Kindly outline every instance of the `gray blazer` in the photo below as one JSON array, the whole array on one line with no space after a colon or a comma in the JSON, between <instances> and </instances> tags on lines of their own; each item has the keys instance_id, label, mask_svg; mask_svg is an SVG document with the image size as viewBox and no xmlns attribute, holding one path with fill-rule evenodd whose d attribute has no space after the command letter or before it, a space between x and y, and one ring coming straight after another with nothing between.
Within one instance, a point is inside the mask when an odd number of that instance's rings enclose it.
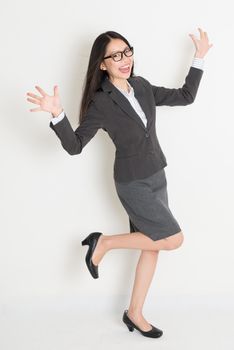
<instances>
[{"instance_id":1,"label":"gray blazer","mask_svg":"<svg viewBox=\"0 0 234 350\"><path fill-rule=\"evenodd\" d=\"M101 89L96 92L90 104L87 112L81 123L74 132L66 115L61 121L54 125L51 121L49 126L54 130L60 140L63 147L70 155L80 154L85 146L94 136L100 128L107 132L116 147L114 166L114 180L118 182L125 182L146 177L165 167L167 163L165 156L162 151L156 133L155 125L156 119L156 106L184 106L192 103L196 96L203 70L194 67L190 67L189 71L181 88L167 88L160 86L151 85L149 81L140 76L129 77L128 81L134 90L134 93L146 116L147 120L147 127L146 127L125 96L106 78L102 83Z\"/></svg>"}]
</instances>

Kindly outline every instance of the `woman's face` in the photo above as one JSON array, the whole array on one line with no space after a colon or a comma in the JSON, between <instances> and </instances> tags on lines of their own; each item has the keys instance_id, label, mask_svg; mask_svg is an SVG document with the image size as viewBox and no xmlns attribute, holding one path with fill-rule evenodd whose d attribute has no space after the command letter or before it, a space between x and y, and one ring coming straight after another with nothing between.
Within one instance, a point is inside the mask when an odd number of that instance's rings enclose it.
<instances>
[{"instance_id":1,"label":"woman's face","mask_svg":"<svg viewBox=\"0 0 234 350\"><path fill-rule=\"evenodd\" d=\"M107 71L109 78L112 82L113 83L122 79L128 79L130 76L132 68L133 62L133 56L127 57L123 54L123 56L121 60L117 62L112 59L113 58L108 58L103 60L100 66L100 68ZM107 46L104 58L105 57L120 51L124 51L124 50L129 48L129 47L123 40L119 39L111 39L111 40Z\"/></svg>"}]
</instances>

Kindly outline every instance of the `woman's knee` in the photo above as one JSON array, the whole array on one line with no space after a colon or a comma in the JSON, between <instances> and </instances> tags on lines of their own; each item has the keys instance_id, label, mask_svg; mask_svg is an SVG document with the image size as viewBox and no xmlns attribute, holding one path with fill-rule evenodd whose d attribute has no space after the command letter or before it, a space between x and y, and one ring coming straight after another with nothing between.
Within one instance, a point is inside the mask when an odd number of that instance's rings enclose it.
<instances>
[{"instance_id":1,"label":"woman's knee","mask_svg":"<svg viewBox=\"0 0 234 350\"><path fill-rule=\"evenodd\" d=\"M174 249L178 249L183 243L184 239L184 235L182 231L179 232L167 238L164 239L168 242L167 243L168 249L172 250Z\"/></svg>"},{"instance_id":2,"label":"woman's knee","mask_svg":"<svg viewBox=\"0 0 234 350\"><path fill-rule=\"evenodd\" d=\"M147 250L143 249L145 250L141 250L141 254L143 255L150 256L156 256L159 252L160 251L156 249L152 250Z\"/></svg>"}]
</instances>

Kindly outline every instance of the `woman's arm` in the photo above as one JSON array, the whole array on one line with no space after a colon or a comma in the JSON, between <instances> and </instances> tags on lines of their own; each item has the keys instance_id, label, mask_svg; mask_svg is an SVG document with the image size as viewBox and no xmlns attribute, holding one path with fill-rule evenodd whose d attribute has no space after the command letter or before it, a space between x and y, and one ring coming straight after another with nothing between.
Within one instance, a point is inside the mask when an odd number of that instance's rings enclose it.
<instances>
[{"instance_id":1,"label":"woman's arm","mask_svg":"<svg viewBox=\"0 0 234 350\"><path fill-rule=\"evenodd\" d=\"M60 140L63 147L68 153L72 155L81 153L81 152L84 147L91 139L95 135L99 128L103 128L103 117L96 107L94 99L91 101L86 114L83 118L82 121L74 132L69 121L65 113L61 104L58 87L56 84L54 87L54 95L50 96L39 86L35 86L38 91L40 92L41 96L39 96L33 93L29 92L26 94L31 97L26 100L40 106L29 111L36 112L43 111L51 113L53 117L49 125L54 131Z\"/></svg>"},{"instance_id":2,"label":"woman's arm","mask_svg":"<svg viewBox=\"0 0 234 350\"><path fill-rule=\"evenodd\" d=\"M165 105L170 106L184 106L190 104L194 102L203 72L203 70L196 68L192 66L189 71L186 77L185 82L181 88L167 88L160 86L151 85L155 101L155 106L161 106Z\"/></svg>"},{"instance_id":3,"label":"woman's arm","mask_svg":"<svg viewBox=\"0 0 234 350\"><path fill-rule=\"evenodd\" d=\"M75 131L73 130L69 121L65 113L66 112L62 112L57 118L61 117L61 119L54 123L55 118L52 118L49 125L51 129L53 129L56 134L60 140L63 147L70 155L80 154L87 143L94 137L98 130L98 129L103 128L103 117L101 113L97 109L94 102L91 100L87 113L82 120L82 121Z\"/></svg>"},{"instance_id":4,"label":"woman's arm","mask_svg":"<svg viewBox=\"0 0 234 350\"><path fill-rule=\"evenodd\" d=\"M207 33L202 31L201 28L198 28L200 33L200 39L197 39L193 34L189 34L193 41L196 49L194 59L184 83L182 87L177 89L175 88L167 88L160 86L151 85L154 96L156 106L160 106L164 105L173 106L186 105L190 104L194 102L201 79L203 74L203 70L204 56L213 45L209 43Z\"/></svg>"}]
</instances>

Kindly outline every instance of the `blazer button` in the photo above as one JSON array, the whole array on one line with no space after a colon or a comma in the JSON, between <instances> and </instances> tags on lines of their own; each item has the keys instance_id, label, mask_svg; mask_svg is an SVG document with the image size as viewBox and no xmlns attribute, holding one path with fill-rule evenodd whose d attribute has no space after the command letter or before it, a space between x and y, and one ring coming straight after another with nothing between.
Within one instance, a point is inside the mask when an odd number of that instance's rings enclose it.
<instances>
[{"instance_id":1,"label":"blazer button","mask_svg":"<svg viewBox=\"0 0 234 350\"><path fill-rule=\"evenodd\" d=\"M149 137L149 133L145 133L145 137Z\"/></svg>"}]
</instances>

